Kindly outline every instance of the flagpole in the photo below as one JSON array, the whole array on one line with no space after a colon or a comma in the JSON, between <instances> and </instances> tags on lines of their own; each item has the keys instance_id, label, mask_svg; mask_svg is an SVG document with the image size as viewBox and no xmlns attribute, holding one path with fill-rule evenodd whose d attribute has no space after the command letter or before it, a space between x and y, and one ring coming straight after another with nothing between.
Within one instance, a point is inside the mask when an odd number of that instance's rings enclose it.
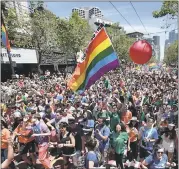
<instances>
[{"instance_id":1,"label":"flagpole","mask_svg":"<svg viewBox=\"0 0 179 169\"><path fill-rule=\"evenodd\" d=\"M11 60L10 50L9 52L6 46L6 48L7 52L10 65L12 73L12 78L15 78L15 73L14 68L12 64L12 58ZM3 19L3 15L1 11L1 21L5 28L4 20Z\"/></svg>"},{"instance_id":2,"label":"flagpole","mask_svg":"<svg viewBox=\"0 0 179 169\"><path fill-rule=\"evenodd\" d=\"M113 45L111 40L108 35L107 33L107 35L111 42L112 46L114 50L114 51L118 57L119 67L121 70L123 74L125 82L126 87L127 91L125 96L124 94L125 102L124 100L124 104L126 104L128 99L127 97L127 93L129 90L129 88L126 77L124 74L124 70L122 64L122 59L120 62L119 57ZM106 32L105 25L104 27L104 28ZM121 77L121 79L122 79L122 78Z\"/></svg>"},{"instance_id":3,"label":"flagpole","mask_svg":"<svg viewBox=\"0 0 179 169\"><path fill-rule=\"evenodd\" d=\"M12 64L12 61L11 56L9 51L7 50L8 57L11 68L12 74L12 78L15 78L15 73L14 68Z\"/></svg>"}]
</instances>

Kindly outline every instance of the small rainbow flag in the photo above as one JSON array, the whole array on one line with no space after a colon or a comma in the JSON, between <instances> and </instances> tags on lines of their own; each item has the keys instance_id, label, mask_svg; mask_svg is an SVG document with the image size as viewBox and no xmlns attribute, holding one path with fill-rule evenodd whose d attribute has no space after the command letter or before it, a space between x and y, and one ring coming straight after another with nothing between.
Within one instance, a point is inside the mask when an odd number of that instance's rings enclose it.
<instances>
[{"instance_id":1,"label":"small rainbow flag","mask_svg":"<svg viewBox=\"0 0 179 169\"><path fill-rule=\"evenodd\" d=\"M119 65L119 61L117 56L114 51L112 44L106 32L104 26L97 34L94 39L90 42L86 51L86 56L85 60L81 63L78 63L78 64L74 72L72 77L68 83L68 86L71 90L76 91L80 90L84 91L84 90L89 88L92 85L106 73L118 67Z\"/></svg>"},{"instance_id":2,"label":"small rainbow flag","mask_svg":"<svg viewBox=\"0 0 179 169\"><path fill-rule=\"evenodd\" d=\"M4 24L2 23L1 27L2 31L1 29L2 36L1 34L2 38L2 42L3 44L6 48L9 53L11 49L8 37L8 34Z\"/></svg>"}]
</instances>

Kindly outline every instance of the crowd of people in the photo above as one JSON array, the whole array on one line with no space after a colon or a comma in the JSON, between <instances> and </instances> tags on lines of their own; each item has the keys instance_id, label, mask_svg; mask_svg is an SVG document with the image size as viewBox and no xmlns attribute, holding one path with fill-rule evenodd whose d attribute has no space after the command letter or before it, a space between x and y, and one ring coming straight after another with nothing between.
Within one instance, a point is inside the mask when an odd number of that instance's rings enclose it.
<instances>
[{"instance_id":1,"label":"crowd of people","mask_svg":"<svg viewBox=\"0 0 179 169\"><path fill-rule=\"evenodd\" d=\"M106 168L111 167L123 169L126 168L145 168L154 169L177 168L178 144L178 137L177 133L178 125L178 75L171 72L169 73L160 70L154 71L147 71L137 70L127 65L125 68L111 71L105 75L87 90L83 91L72 92L67 85L67 81L70 76L59 73L52 74L49 71L44 75L33 74L32 78L21 76L17 79L1 83L1 163L3 169L9 168L14 169L19 167L21 163L26 163L29 169L36 168L39 163L43 169L51 169L60 167L65 169L69 168L88 169L96 167L102 167Z\"/></svg>"}]
</instances>

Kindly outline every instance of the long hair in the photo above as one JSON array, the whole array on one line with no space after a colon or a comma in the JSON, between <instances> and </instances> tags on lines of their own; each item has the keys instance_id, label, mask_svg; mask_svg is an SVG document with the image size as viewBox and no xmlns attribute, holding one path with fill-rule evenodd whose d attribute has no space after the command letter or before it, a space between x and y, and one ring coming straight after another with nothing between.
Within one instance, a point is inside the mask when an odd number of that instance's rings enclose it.
<instances>
[{"instance_id":1,"label":"long hair","mask_svg":"<svg viewBox=\"0 0 179 169\"><path fill-rule=\"evenodd\" d=\"M5 123L2 119L1 121L1 125L5 126L3 127L7 129L8 129L8 127L7 123Z\"/></svg>"},{"instance_id":2,"label":"long hair","mask_svg":"<svg viewBox=\"0 0 179 169\"><path fill-rule=\"evenodd\" d=\"M118 123L115 127L114 131L116 132L116 126L119 125L121 126L121 132L126 132L126 128L124 124L122 123Z\"/></svg>"},{"instance_id":3,"label":"long hair","mask_svg":"<svg viewBox=\"0 0 179 169\"><path fill-rule=\"evenodd\" d=\"M153 159L156 158L157 154L157 151L160 149L164 149L163 146L156 144L155 144L153 148L153 152L152 153Z\"/></svg>"}]
</instances>

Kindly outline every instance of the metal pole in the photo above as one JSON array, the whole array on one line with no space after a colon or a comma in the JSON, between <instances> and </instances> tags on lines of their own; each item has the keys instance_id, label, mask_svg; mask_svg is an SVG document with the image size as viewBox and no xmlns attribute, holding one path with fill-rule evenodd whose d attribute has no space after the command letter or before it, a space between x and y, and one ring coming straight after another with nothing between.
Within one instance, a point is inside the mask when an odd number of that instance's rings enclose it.
<instances>
[{"instance_id":1,"label":"metal pole","mask_svg":"<svg viewBox=\"0 0 179 169\"><path fill-rule=\"evenodd\" d=\"M15 76L15 73L14 68L12 64L12 61L11 56L9 51L7 50L8 57L10 64L12 72L12 78L16 77Z\"/></svg>"}]
</instances>

